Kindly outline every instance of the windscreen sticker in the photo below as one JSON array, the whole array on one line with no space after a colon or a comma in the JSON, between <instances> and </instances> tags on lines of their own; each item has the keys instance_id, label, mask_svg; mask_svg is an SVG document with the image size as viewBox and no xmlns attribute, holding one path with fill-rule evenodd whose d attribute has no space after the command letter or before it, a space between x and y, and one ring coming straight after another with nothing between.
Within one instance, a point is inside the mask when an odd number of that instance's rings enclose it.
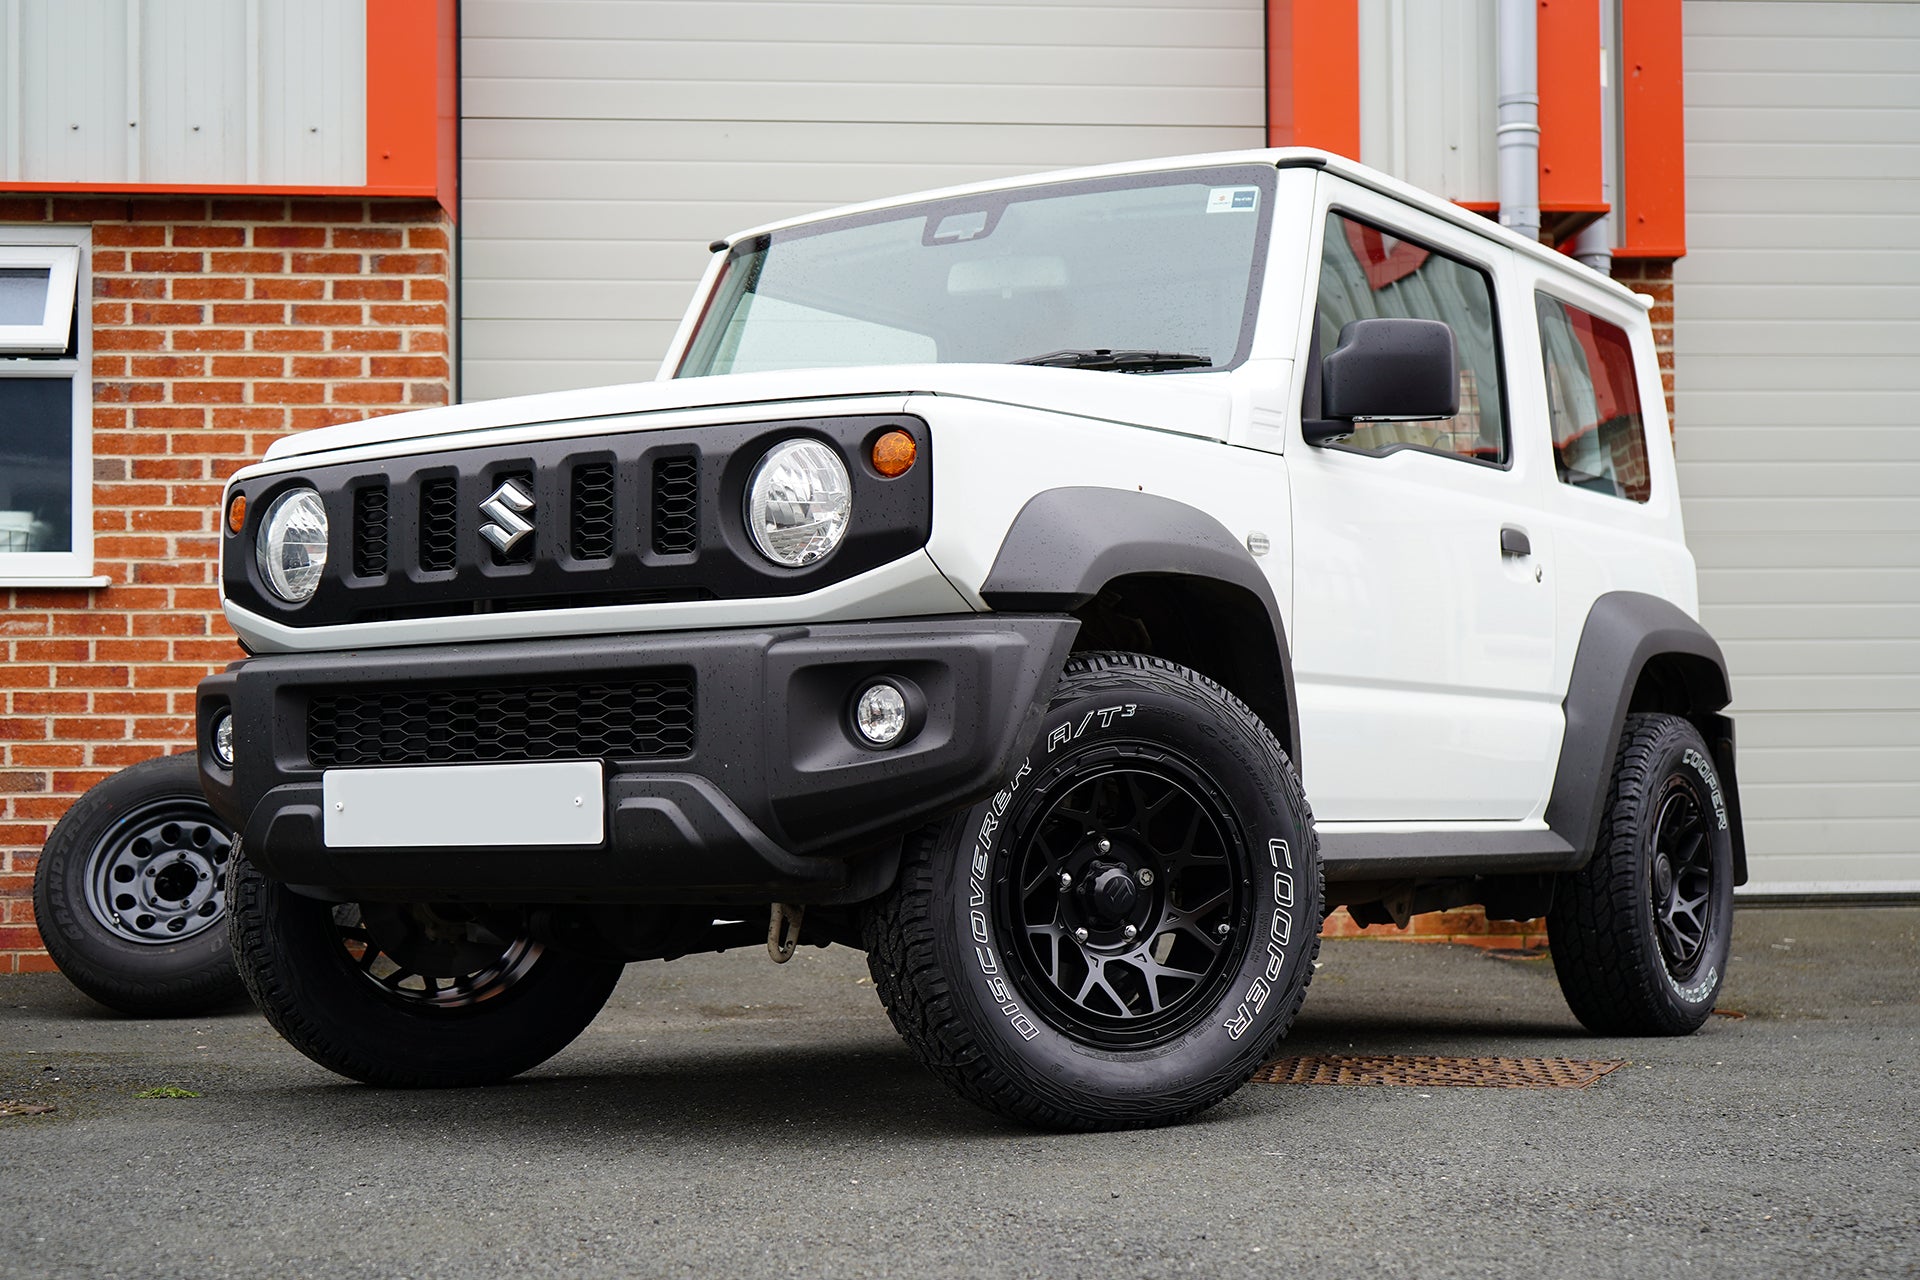
<instances>
[{"instance_id":1,"label":"windscreen sticker","mask_svg":"<svg viewBox=\"0 0 1920 1280\"><path fill-rule=\"evenodd\" d=\"M1255 187L1213 188L1208 195L1207 213L1236 212L1250 212L1256 209L1259 188Z\"/></svg>"}]
</instances>

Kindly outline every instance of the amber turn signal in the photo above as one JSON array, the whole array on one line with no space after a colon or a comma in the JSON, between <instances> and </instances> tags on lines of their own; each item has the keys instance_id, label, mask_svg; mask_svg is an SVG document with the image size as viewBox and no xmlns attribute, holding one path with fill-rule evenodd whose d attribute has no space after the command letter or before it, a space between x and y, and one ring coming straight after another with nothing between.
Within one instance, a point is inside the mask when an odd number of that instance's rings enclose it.
<instances>
[{"instance_id":1,"label":"amber turn signal","mask_svg":"<svg viewBox=\"0 0 1920 1280\"><path fill-rule=\"evenodd\" d=\"M904 431L896 429L882 434L874 443L871 456L873 466L883 477L894 478L903 474L913 466L917 457L917 446L912 436Z\"/></svg>"},{"instance_id":2,"label":"amber turn signal","mask_svg":"<svg viewBox=\"0 0 1920 1280\"><path fill-rule=\"evenodd\" d=\"M245 494L237 494L232 500L227 511L227 525L233 533L240 533L244 526L247 504Z\"/></svg>"}]
</instances>

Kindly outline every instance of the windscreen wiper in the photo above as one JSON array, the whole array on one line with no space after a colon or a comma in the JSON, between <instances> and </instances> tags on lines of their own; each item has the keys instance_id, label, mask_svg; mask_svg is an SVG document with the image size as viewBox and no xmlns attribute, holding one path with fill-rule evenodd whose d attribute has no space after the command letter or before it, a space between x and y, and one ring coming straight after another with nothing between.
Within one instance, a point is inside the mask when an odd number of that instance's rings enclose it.
<instances>
[{"instance_id":1,"label":"windscreen wiper","mask_svg":"<svg viewBox=\"0 0 1920 1280\"><path fill-rule=\"evenodd\" d=\"M1173 370L1212 367L1211 357L1197 354L1140 350L1085 349L1066 349L1009 362L1013 364L1071 368L1094 371L1113 371L1146 373Z\"/></svg>"}]
</instances>

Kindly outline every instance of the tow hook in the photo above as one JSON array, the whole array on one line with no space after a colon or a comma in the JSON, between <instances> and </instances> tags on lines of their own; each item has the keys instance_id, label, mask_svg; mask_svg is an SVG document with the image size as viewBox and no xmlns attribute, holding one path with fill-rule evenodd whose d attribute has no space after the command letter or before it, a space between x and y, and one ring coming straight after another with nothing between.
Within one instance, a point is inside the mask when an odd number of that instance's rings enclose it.
<instances>
[{"instance_id":1,"label":"tow hook","mask_svg":"<svg viewBox=\"0 0 1920 1280\"><path fill-rule=\"evenodd\" d=\"M767 941L768 954L775 964L785 964L790 960L798 944L805 907L775 902L772 906Z\"/></svg>"}]
</instances>

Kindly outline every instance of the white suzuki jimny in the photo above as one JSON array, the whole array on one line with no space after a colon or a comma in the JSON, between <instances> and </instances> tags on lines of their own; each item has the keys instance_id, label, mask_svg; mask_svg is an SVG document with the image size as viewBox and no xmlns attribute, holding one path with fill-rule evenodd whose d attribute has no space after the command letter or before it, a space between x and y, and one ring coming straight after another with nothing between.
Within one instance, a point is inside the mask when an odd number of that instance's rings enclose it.
<instances>
[{"instance_id":1,"label":"white suzuki jimny","mask_svg":"<svg viewBox=\"0 0 1920 1280\"><path fill-rule=\"evenodd\" d=\"M1463 210L1332 155L1286 149L1129 164L952 189L783 222L722 240L656 382L430 410L283 440L226 491L224 607L251 656L199 687L199 747L205 792L241 834L227 895L240 972L277 1029L320 1064L377 1085L445 1086L500 1080L547 1060L593 1020L626 963L743 945L843 944L865 949L882 1002L917 1056L966 1097L1020 1122L1084 1129L1186 1118L1234 1091L1270 1054L1304 998L1324 912L1342 904L1363 923L1471 903L1502 919L1547 915L1559 982L1579 1019L1597 1033L1679 1034L1702 1023L1722 982L1743 855L1724 661L1696 614L1656 355L1643 301L1604 277Z\"/></svg>"}]
</instances>

